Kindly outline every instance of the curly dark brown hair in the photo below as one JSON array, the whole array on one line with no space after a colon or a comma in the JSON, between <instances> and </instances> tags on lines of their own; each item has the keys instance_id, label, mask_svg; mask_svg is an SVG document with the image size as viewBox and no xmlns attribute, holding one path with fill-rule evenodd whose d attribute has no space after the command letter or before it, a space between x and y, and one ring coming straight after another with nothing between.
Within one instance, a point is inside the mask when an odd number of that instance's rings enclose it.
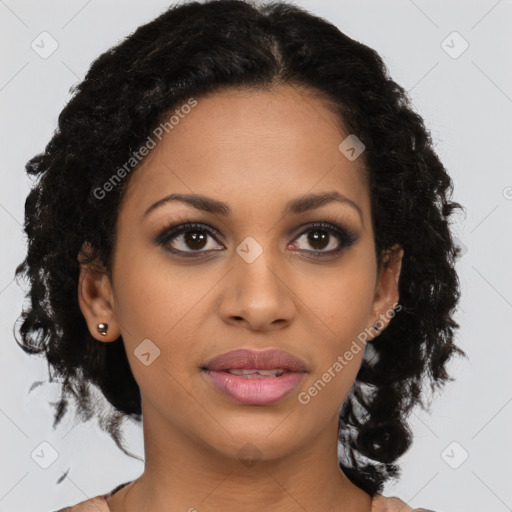
<instances>
[{"instance_id":1,"label":"curly dark brown hair","mask_svg":"<svg viewBox=\"0 0 512 512\"><path fill-rule=\"evenodd\" d=\"M109 192L108 200L100 201L95 192L130 158L169 112L192 96L196 98L229 87L267 88L277 83L306 87L325 99L344 125L366 145L362 156L369 181L376 252L379 268L386 249L398 243L404 250L399 286L401 310L382 333L368 343L374 360L364 360L352 388L341 409L339 425L340 469L357 485L371 495L381 491L387 479L401 475L395 462L409 447L413 437L406 421L414 405L425 407L423 387L434 391L453 379L445 369L452 355L467 356L454 342L454 311L460 296L455 264L459 251L449 230L449 217L460 204L450 201L454 184L434 151L432 141L421 117L413 111L406 91L391 79L384 63L376 51L348 37L327 21L285 1L257 5L249 0L215 0L175 5L96 58L83 81L71 89L72 97L59 116L58 127L43 152L30 159L25 167L29 176L37 176L25 203L25 231L29 240L26 258L15 271L29 280L29 304L19 318L20 346L30 354L44 354L54 374L62 383L60 401L56 403L54 429L67 410L67 397L73 397L82 420L102 413L91 397L91 385L97 386L113 408L99 423L124 451L119 439L121 419L141 420L141 393L130 369L121 337L113 343L100 343L91 335L78 304L79 252L85 241L92 246L89 263L98 258L111 274L111 256L115 245L117 214L129 177Z\"/></svg>"}]
</instances>

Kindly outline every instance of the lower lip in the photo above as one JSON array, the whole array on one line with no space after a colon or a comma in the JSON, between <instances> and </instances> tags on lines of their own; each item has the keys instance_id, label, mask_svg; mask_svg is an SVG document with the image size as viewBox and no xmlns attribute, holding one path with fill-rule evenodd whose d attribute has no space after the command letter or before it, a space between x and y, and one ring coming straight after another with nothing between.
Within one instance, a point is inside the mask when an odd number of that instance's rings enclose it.
<instances>
[{"instance_id":1,"label":"lower lip","mask_svg":"<svg viewBox=\"0 0 512 512\"><path fill-rule=\"evenodd\" d=\"M291 393L299 384L306 374L303 372L287 372L279 377L265 377L247 378L239 376L223 371L217 371L203 370L206 376L216 389L233 400L241 404L256 405L268 405L279 401Z\"/></svg>"}]
</instances>

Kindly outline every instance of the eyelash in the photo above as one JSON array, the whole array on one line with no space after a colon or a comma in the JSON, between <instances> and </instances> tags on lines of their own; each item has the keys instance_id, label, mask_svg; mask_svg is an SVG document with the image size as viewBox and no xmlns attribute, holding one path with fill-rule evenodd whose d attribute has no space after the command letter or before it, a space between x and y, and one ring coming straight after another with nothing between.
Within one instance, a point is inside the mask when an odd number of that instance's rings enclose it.
<instances>
[{"instance_id":1,"label":"eyelash","mask_svg":"<svg viewBox=\"0 0 512 512\"><path fill-rule=\"evenodd\" d=\"M304 252L312 253L314 258L319 258L336 255L353 244L357 241L357 236L352 230L338 226L329 222L324 221L320 222L316 222L306 225L306 229L302 230L294 239L294 241L302 237L303 235L315 230L324 231L340 240L339 248L329 251L313 250L299 250L299 252ZM213 238L220 244L218 238L222 238L221 234L214 228L206 224L187 221L179 224L171 224L167 226L159 232L155 239L155 243L160 246L165 246L176 237L184 233L196 231L205 232ZM197 257L197 255L211 251L184 251L167 248L168 251L181 257Z\"/></svg>"}]
</instances>

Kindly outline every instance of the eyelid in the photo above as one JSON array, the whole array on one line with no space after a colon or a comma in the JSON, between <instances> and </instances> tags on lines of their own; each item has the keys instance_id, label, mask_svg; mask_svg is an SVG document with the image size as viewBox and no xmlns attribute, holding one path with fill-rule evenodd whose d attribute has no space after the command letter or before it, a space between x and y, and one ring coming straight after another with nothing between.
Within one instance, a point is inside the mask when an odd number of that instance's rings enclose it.
<instances>
[{"instance_id":1,"label":"eyelid","mask_svg":"<svg viewBox=\"0 0 512 512\"><path fill-rule=\"evenodd\" d=\"M300 227L297 235L293 237L293 241L297 240L307 233L316 229L325 231L339 240L339 244L338 248L327 251L317 250L299 249L298 252L304 252L312 254L315 257L321 257L322 255L331 256L337 255L357 242L359 238L357 232L341 223L338 225L328 221L315 221L317 222L308 223Z\"/></svg>"},{"instance_id":2,"label":"eyelid","mask_svg":"<svg viewBox=\"0 0 512 512\"><path fill-rule=\"evenodd\" d=\"M300 249L296 252L304 252L314 254L320 258L322 254L329 255L335 255L354 244L359 238L358 231L348 226L346 222L331 216L326 216L324 220L312 221L301 224L299 227L293 229L289 236L293 236L292 240L287 245L295 241L303 235L314 229L324 229L339 240L339 248L329 251ZM174 237L193 229L203 230L220 244L225 238L220 231L206 222L198 221L192 221L187 218L185 219L177 219L167 224L164 228L160 229L155 237L155 244L164 246ZM201 251L186 251L174 250L173 253L205 254L211 253L213 250ZM218 249L213 252L219 252Z\"/></svg>"},{"instance_id":3,"label":"eyelid","mask_svg":"<svg viewBox=\"0 0 512 512\"><path fill-rule=\"evenodd\" d=\"M171 236L180 234L189 230L200 229L207 232L211 236L216 239L217 243L221 243L216 238L224 239L223 235L215 228L207 223L191 221L187 219L188 220L176 220L168 224L163 228L159 230L155 238L155 242L161 245L165 244L167 239L171 238Z\"/></svg>"},{"instance_id":4,"label":"eyelid","mask_svg":"<svg viewBox=\"0 0 512 512\"><path fill-rule=\"evenodd\" d=\"M295 238L298 236L303 234L313 228L322 226L326 229L332 230L336 232L341 231L349 237L354 238L358 238L358 232L354 229L348 226L347 223L340 220L328 220L328 218L323 219L323 220L307 222L298 227L294 229L295 234L296 232Z\"/></svg>"}]
</instances>

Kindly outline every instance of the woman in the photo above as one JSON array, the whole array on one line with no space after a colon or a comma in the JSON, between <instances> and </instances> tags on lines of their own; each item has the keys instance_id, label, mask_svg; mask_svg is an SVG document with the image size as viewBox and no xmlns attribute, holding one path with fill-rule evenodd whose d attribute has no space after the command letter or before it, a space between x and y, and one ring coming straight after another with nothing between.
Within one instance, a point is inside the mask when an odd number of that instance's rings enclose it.
<instances>
[{"instance_id":1,"label":"woman","mask_svg":"<svg viewBox=\"0 0 512 512\"><path fill-rule=\"evenodd\" d=\"M146 468L139 478L60 512L165 510L376 511L412 510L401 498L382 496L383 483L400 474L395 461L409 448L412 436L406 420L425 387L441 387L449 378L445 365L454 354L465 355L454 343L454 311L460 295L454 265L457 252L449 230L449 217L460 205L449 200L452 182L434 151L422 118L411 109L405 91L390 78L378 53L346 36L330 23L286 3L256 4L239 0L216 0L174 6L98 58L59 117L59 127L44 152L28 161L27 173L40 177L27 198L25 227L29 242L27 258L16 271L30 279L31 308L23 313L21 346L29 353L44 353L63 386L55 417L57 425L66 410L68 396L73 396L83 419L102 412L91 402L89 384L97 385L115 410L102 425L119 444L119 421L127 416L143 422Z\"/></svg>"}]
</instances>

